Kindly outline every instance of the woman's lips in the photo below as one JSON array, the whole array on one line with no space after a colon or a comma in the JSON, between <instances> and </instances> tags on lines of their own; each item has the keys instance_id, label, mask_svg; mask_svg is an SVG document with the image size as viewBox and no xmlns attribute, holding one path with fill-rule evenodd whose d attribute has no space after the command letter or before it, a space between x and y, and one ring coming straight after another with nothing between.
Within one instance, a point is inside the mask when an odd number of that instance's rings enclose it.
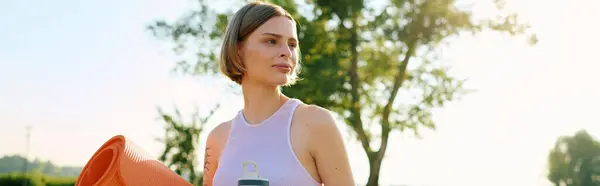
<instances>
[{"instance_id":1,"label":"woman's lips","mask_svg":"<svg viewBox=\"0 0 600 186\"><path fill-rule=\"evenodd\" d=\"M292 70L290 65L286 64L277 64L272 66L281 72L286 73L292 72L290 71Z\"/></svg>"}]
</instances>

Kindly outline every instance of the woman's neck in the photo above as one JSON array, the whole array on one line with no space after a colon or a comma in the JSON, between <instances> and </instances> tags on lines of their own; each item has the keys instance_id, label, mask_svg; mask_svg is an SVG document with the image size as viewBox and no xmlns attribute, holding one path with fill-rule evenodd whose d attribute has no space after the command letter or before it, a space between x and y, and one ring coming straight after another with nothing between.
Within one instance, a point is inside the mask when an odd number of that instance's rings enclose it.
<instances>
[{"instance_id":1,"label":"woman's neck","mask_svg":"<svg viewBox=\"0 0 600 186\"><path fill-rule=\"evenodd\" d=\"M250 83L242 83L242 90L244 101L244 105L243 114L246 120L250 124L258 124L265 120L275 113L289 98L282 94L277 86L270 87L258 84Z\"/></svg>"}]
</instances>

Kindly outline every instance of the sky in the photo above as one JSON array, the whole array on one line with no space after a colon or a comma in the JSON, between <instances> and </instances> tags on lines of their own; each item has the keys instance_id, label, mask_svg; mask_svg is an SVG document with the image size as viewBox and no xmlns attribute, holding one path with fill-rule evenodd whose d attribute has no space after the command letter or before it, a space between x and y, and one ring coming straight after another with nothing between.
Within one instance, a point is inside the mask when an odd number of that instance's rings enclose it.
<instances>
[{"instance_id":1,"label":"sky","mask_svg":"<svg viewBox=\"0 0 600 186\"><path fill-rule=\"evenodd\" d=\"M175 104L187 114L195 104L205 113L218 101L223 105L206 129L210 130L219 122L233 117L242 106L241 97L225 93L227 81L223 78L194 78L178 76L170 73L175 58L166 43L158 40L144 27L156 19L174 20L190 6L190 1L180 0L78 1L0 0L0 142L0 154L23 154L27 152L25 126L32 125L29 155L61 165L83 166L100 145L116 134L123 134L151 154L159 155L162 145L153 139L163 136L163 124L158 118L156 108L159 106L170 112ZM525 38L508 36L487 32L452 39L451 45L437 50L442 56L441 63L452 66L452 73L469 79L467 86L477 91L434 111L434 119L438 126L436 131L423 131L423 139L417 139L409 134L393 133L380 178L380 184L404 184L442 186L472 186L485 185L544 186L550 184L545 180L546 156L558 136L570 135L583 128L600 139L600 119L596 116L600 101L600 74L595 74L600 65L594 49L600 41L600 29L593 18L600 17L598 0L508 0L508 5L531 24L540 41L536 46L528 46ZM344 133L354 174L358 183L365 183L368 176L368 162L360 145ZM489 3L476 1L474 12L478 17L490 14ZM223 1L216 6L229 7L230 1ZM346 127L340 123L340 130L347 131ZM204 152L198 152L199 160ZM206 131L201 137L206 140Z\"/></svg>"}]
</instances>

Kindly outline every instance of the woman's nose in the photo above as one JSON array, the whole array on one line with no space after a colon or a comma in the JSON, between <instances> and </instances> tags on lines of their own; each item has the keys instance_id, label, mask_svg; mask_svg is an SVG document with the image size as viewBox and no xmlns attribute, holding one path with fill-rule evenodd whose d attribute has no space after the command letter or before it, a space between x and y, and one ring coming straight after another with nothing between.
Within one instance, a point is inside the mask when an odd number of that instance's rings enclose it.
<instances>
[{"instance_id":1,"label":"woman's nose","mask_svg":"<svg viewBox=\"0 0 600 186\"><path fill-rule=\"evenodd\" d=\"M293 53L292 49L286 45L285 46L284 45L280 51L280 57L284 58L288 58L291 57L291 56Z\"/></svg>"}]
</instances>

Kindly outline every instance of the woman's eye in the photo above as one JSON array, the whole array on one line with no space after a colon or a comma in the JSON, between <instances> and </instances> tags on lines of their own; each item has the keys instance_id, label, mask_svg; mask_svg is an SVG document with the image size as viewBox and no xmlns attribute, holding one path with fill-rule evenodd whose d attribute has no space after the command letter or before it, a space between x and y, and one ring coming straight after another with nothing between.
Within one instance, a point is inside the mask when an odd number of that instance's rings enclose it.
<instances>
[{"instance_id":1,"label":"woman's eye","mask_svg":"<svg viewBox=\"0 0 600 186\"><path fill-rule=\"evenodd\" d=\"M276 44L276 41L272 39L270 40L268 40L267 43L270 44Z\"/></svg>"},{"instance_id":2,"label":"woman's eye","mask_svg":"<svg viewBox=\"0 0 600 186\"><path fill-rule=\"evenodd\" d=\"M298 45L295 44L289 44L290 47L294 48Z\"/></svg>"}]
</instances>

